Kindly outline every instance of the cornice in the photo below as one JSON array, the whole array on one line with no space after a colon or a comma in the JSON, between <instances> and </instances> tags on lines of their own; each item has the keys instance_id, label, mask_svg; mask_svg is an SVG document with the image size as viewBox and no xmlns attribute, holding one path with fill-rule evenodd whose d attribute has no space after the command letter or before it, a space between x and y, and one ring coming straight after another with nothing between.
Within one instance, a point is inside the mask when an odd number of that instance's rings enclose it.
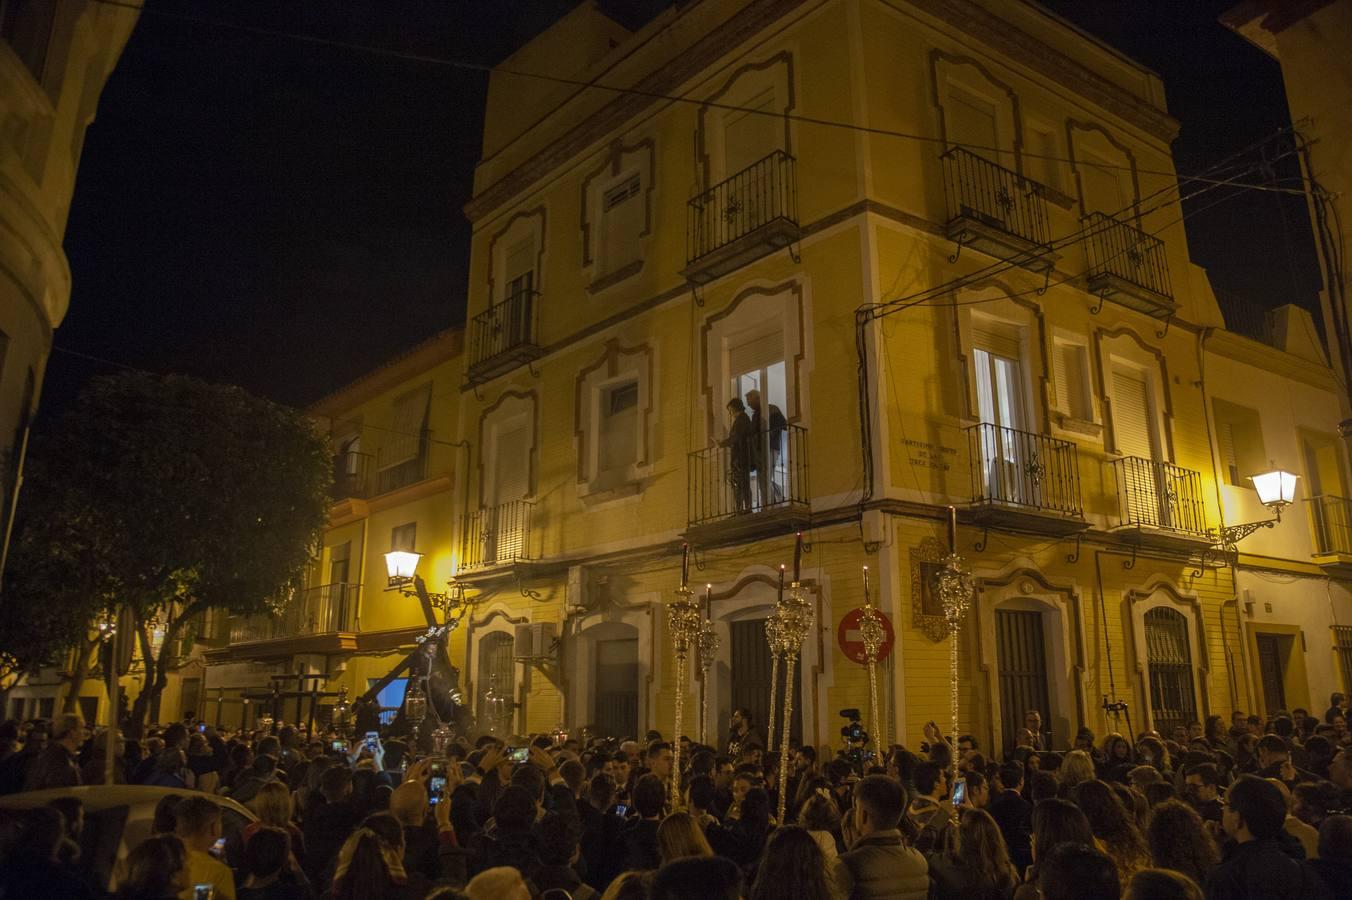
<instances>
[{"instance_id":1,"label":"cornice","mask_svg":"<svg viewBox=\"0 0 1352 900\"><path fill-rule=\"evenodd\" d=\"M657 103L769 25L810 0L755 0L719 27L709 32L690 48L629 87L629 93L618 93L615 99L586 118L465 203L463 211L473 224L479 221L562 166ZM976 38L992 48L1071 89L1111 113L1167 143L1175 139L1180 125L1172 117L970 0L907 0L913 7Z\"/></svg>"},{"instance_id":2,"label":"cornice","mask_svg":"<svg viewBox=\"0 0 1352 900\"><path fill-rule=\"evenodd\" d=\"M1331 368L1227 330L1215 329L1208 338L1206 345L1207 350L1232 360L1242 363L1325 390L1339 391L1338 384Z\"/></svg>"}]
</instances>

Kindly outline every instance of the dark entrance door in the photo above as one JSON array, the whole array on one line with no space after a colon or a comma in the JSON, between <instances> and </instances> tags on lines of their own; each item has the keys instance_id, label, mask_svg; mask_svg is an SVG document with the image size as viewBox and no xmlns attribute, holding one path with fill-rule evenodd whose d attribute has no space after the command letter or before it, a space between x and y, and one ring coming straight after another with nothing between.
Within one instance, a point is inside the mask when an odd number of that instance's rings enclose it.
<instances>
[{"instance_id":1,"label":"dark entrance door","mask_svg":"<svg viewBox=\"0 0 1352 900\"><path fill-rule=\"evenodd\" d=\"M638 732L638 643L636 639L598 640L595 646L595 666L594 723L599 735L623 740L643 737Z\"/></svg>"},{"instance_id":2,"label":"dark entrance door","mask_svg":"<svg viewBox=\"0 0 1352 900\"><path fill-rule=\"evenodd\" d=\"M1013 748L1019 730L1024 727L1025 715L1030 710L1039 710L1046 729L1051 720L1042 613L1033 611L996 610L997 662L1001 709L1001 734L1006 750Z\"/></svg>"},{"instance_id":3,"label":"dark entrance door","mask_svg":"<svg viewBox=\"0 0 1352 900\"><path fill-rule=\"evenodd\" d=\"M1281 636L1270 634L1256 634L1260 675L1266 711L1269 716L1287 709L1284 688L1283 644Z\"/></svg>"},{"instance_id":4,"label":"dark entrance door","mask_svg":"<svg viewBox=\"0 0 1352 900\"><path fill-rule=\"evenodd\" d=\"M769 713L772 660L765 634L765 619L757 619L730 623L731 653L731 708L746 708L753 713L755 725L762 737L766 735ZM801 740L802 729L801 674L801 654L795 666L793 711L790 732L791 740ZM776 717L776 734L782 724L782 701L784 693L784 666L781 661L777 699L780 710ZM720 737L720 748L726 739L725 735Z\"/></svg>"}]
</instances>

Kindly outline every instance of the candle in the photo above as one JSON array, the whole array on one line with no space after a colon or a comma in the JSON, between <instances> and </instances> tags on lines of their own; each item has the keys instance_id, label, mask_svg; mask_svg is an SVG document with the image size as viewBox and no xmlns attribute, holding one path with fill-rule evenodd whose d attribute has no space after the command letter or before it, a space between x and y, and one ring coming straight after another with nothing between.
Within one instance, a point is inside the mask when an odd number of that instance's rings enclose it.
<instances>
[{"instance_id":1,"label":"candle","mask_svg":"<svg viewBox=\"0 0 1352 900\"><path fill-rule=\"evenodd\" d=\"M785 579L785 566L781 563L779 574L779 582L778 595L781 600L783 596Z\"/></svg>"},{"instance_id":2,"label":"candle","mask_svg":"<svg viewBox=\"0 0 1352 900\"><path fill-rule=\"evenodd\" d=\"M690 549L688 543L683 543L683 550L682 568L681 579L681 588L686 587L688 583L689 565L689 553Z\"/></svg>"},{"instance_id":3,"label":"candle","mask_svg":"<svg viewBox=\"0 0 1352 900\"><path fill-rule=\"evenodd\" d=\"M803 540L801 532L796 533L796 540L794 556L794 568L793 583L800 583L801 579L801 559L803 548Z\"/></svg>"},{"instance_id":4,"label":"candle","mask_svg":"<svg viewBox=\"0 0 1352 900\"><path fill-rule=\"evenodd\" d=\"M867 606L870 603L869 590L869 570L866 564L863 568L863 579L865 602Z\"/></svg>"},{"instance_id":5,"label":"candle","mask_svg":"<svg viewBox=\"0 0 1352 900\"><path fill-rule=\"evenodd\" d=\"M948 537L948 542L950 553L956 553L957 529L956 511L954 506L948 506L948 521L947 525Z\"/></svg>"},{"instance_id":6,"label":"candle","mask_svg":"<svg viewBox=\"0 0 1352 900\"><path fill-rule=\"evenodd\" d=\"M711 618L711 605L712 599L711 595L712 587L711 583L706 583L706 609L710 618Z\"/></svg>"}]
</instances>

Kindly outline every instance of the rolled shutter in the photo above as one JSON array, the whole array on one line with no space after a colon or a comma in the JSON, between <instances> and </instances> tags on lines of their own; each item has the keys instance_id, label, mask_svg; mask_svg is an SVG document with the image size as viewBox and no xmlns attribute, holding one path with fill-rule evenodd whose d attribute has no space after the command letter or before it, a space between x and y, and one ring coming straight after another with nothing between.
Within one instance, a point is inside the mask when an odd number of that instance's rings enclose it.
<instances>
[{"instance_id":1,"label":"rolled shutter","mask_svg":"<svg viewBox=\"0 0 1352 900\"><path fill-rule=\"evenodd\" d=\"M431 394L431 384L426 384L394 400L394 419L381 453L379 463L382 470L403 464L417 458L421 454L423 433L426 428Z\"/></svg>"},{"instance_id":2,"label":"rolled shutter","mask_svg":"<svg viewBox=\"0 0 1352 900\"><path fill-rule=\"evenodd\" d=\"M1118 452L1125 455L1153 459L1155 454L1151 437L1149 393L1146 381L1133 373L1118 369L1113 371L1113 423L1115 447Z\"/></svg>"}]
</instances>

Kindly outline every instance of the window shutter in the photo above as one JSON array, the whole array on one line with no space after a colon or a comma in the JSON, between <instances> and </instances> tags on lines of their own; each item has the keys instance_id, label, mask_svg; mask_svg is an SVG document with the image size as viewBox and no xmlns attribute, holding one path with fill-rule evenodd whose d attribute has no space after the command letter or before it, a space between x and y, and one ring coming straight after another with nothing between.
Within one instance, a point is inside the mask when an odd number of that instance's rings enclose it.
<instances>
[{"instance_id":1,"label":"window shutter","mask_svg":"<svg viewBox=\"0 0 1352 900\"><path fill-rule=\"evenodd\" d=\"M974 317L972 325L973 346L995 356L1016 360L1021 358L1021 341L1018 327L993 320Z\"/></svg>"},{"instance_id":2,"label":"window shutter","mask_svg":"<svg viewBox=\"0 0 1352 900\"><path fill-rule=\"evenodd\" d=\"M1146 381L1137 375L1120 369L1113 372L1113 420L1115 444L1118 453L1149 459L1154 459L1154 448L1151 438L1149 394Z\"/></svg>"},{"instance_id":3,"label":"window shutter","mask_svg":"<svg viewBox=\"0 0 1352 900\"><path fill-rule=\"evenodd\" d=\"M422 447L422 433L426 427L432 385L427 384L394 400L394 415L391 429L382 448L379 463L382 470L391 468L416 459L420 454Z\"/></svg>"},{"instance_id":4,"label":"window shutter","mask_svg":"<svg viewBox=\"0 0 1352 900\"><path fill-rule=\"evenodd\" d=\"M1088 420L1091 416L1091 409L1085 389L1085 352L1082 346L1073 344L1064 343L1057 344L1053 358L1054 376L1056 384L1057 405L1066 414L1073 417Z\"/></svg>"},{"instance_id":5,"label":"window shutter","mask_svg":"<svg viewBox=\"0 0 1352 900\"><path fill-rule=\"evenodd\" d=\"M743 105L748 111L730 111L724 120L724 145L725 177L732 177L781 147L783 142L784 126L783 119L775 114L775 99L773 91L768 91Z\"/></svg>"},{"instance_id":6,"label":"window shutter","mask_svg":"<svg viewBox=\"0 0 1352 900\"><path fill-rule=\"evenodd\" d=\"M731 345L729 349L729 375L733 377L750 372L760 371L784 360L783 333L777 330L770 333L751 338L747 338Z\"/></svg>"},{"instance_id":7,"label":"window shutter","mask_svg":"<svg viewBox=\"0 0 1352 900\"><path fill-rule=\"evenodd\" d=\"M604 211L610 211L627 200L638 195L640 190L640 177L637 173L618 184L612 187L604 193L602 206Z\"/></svg>"},{"instance_id":8,"label":"window shutter","mask_svg":"<svg viewBox=\"0 0 1352 900\"><path fill-rule=\"evenodd\" d=\"M504 298L511 297L534 289L536 254L535 242L533 238L526 238L510 246L507 250L504 261L504 271L506 288Z\"/></svg>"},{"instance_id":9,"label":"window shutter","mask_svg":"<svg viewBox=\"0 0 1352 900\"><path fill-rule=\"evenodd\" d=\"M1229 483L1238 484L1238 468L1233 424L1229 422L1219 422L1217 427L1222 463L1226 470Z\"/></svg>"},{"instance_id":10,"label":"window shutter","mask_svg":"<svg viewBox=\"0 0 1352 900\"><path fill-rule=\"evenodd\" d=\"M633 464L637 457L637 410L638 388L637 381L610 388L604 396L598 447L598 463L600 472L623 469Z\"/></svg>"},{"instance_id":11,"label":"window shutter","mask_svg":"<svg viewBox=\"0 0 1352 900\"><path fill-rule=\"evenodd\" d=\"M524 498L529 492L529 456L531 441L531 430L528 422L503 429L497 433L494 490L495 506Z\"/></svg>"}]
</instances>

